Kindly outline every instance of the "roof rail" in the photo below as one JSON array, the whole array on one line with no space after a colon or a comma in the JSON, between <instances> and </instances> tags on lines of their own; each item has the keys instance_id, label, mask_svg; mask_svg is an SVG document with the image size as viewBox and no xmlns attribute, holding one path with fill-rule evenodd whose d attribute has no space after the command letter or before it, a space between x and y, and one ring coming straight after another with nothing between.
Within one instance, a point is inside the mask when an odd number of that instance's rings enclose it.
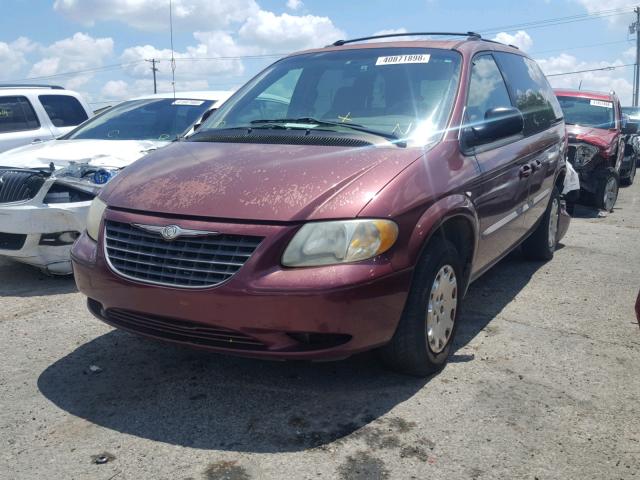
<instances>
[{"instance_id":1,"label":"roof rail","mask_svg":"<svg viewBox=\"0 0 640 480\"><path fill-rule=\"evenodd\" d=\"M40 84L4 84L0 83L0 88L46 88L60 90L64 90L64 87L56 85Z\"/></svg>"},{"instance_id":2,"label":"roof rail","mask_svg":"<svg viewBox=\"0 0 640 480\"><path fill-rule=\"evenodd\" d=\"M482 39L480 34L473 32L466 32L462 33L458 32L418 32L414 33L395 33L371 36L345 40L339 40L333 43L331 46L341 46L346 44L368 40L393 37L416 36L464 36L475 39Z\"/></svg>"}]
</instances>

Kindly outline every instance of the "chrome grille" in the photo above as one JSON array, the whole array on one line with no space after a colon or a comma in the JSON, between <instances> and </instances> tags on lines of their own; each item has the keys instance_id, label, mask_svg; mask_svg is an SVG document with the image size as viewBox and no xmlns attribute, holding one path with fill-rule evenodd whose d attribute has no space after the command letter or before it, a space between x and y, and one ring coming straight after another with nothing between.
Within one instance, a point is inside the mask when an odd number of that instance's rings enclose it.
<instances>
[{"instance_id":1,"label":"chrome grille","mask_svg":"<svg viewBox=\"0 0 640 480\"><path fill-rule=\"evenodd\" d=\"M197 288L217 286L235 274L252 254L261 241L263 237L224 234L190 238L181 238L171 241L164 240L159 234L144 231L126 223L105 220L105 253L111 268L122 276L146 283L188 288Z\"/></svg>"},{"instance_id":2,"label":"chrome grille","mask_svg":"<svg viewBox=\"0 0 640 480\"><path fill-rule=\"evenodd\" d=\"M5 203L29 200L34 198L44 183L45 177L42 173L34 171L26 170L0 169L0 203Z\"/></svg>"}]
</instances>

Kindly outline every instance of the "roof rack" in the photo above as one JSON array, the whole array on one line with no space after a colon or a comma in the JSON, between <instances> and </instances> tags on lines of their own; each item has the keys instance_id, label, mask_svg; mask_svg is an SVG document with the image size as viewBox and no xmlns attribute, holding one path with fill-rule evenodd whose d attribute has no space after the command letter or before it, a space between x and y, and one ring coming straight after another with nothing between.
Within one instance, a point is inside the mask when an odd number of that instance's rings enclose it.
<instances>
[{"instance_id":1,"label":"roof rack","mask_svg":"<svg viewBox=\"0 0 640 480\"><path fill-rule=\"evenodd\" d=\"M368 40L393 37L416 36L464 36L475 39L482 39L480 34L473 32L466 32L462 33L458 32L418 32L414 33L395 33L371 36L345 40L339 40L333 43L331 46L341 46L346 44Z\"/></svg>"},{"instance_id":2,"label":"roof rack","mask_svg":"<svg viewBox=\"0 0 640 480\"><path fill-rule=\"evenodd\" d=\"M63 90L65 89L61 86L56 85L40 84L4 84L0 83L0 88L46 88L59 90Z\"/></svg>"}]
</instances>

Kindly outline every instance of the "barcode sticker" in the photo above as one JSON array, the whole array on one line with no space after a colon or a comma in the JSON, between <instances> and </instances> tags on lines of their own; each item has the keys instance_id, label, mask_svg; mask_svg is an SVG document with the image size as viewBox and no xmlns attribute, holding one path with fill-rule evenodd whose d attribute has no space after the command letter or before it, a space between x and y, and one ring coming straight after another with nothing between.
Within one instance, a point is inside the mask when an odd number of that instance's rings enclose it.
<instances>
[{"instance_id":1,"label":"barcode sticker","mask_svg":"<svg viewBox=\"0 0 640 480\"><path fill-rule=\"evenodd\" d=\"M430 54L416 54L414 55L406 55L388 56L378 57L376 62L376 66L385 65L410 64L429 63L430 58Z\"/></svg>"},{"instance_id":2,"label":"barcode sticker","mask_svg":"<svg viewBox=\"0 0 640 480\"><path fill-rule=\"evenodd\" d=\"M596 100L590 100L590 105L595 106L607 108L613 108L613 103L611 102Z\"/></svg>"}]
</instances>

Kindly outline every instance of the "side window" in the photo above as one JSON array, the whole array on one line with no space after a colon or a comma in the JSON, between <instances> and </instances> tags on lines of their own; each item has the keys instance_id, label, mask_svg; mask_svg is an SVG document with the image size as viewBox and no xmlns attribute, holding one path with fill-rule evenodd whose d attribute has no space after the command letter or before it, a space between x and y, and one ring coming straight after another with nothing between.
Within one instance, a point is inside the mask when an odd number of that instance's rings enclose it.
<instances>
[{"instance_id":1,"label":"side window","mask_svg":"<svg viewBox=\"0 0 640 480\"><path fill-rule=\"evenodd\" d=\"M505 77L516 106L524 115L524 134L529 135L537 133L548 128L557 120L561 119L563 115L557 99L546 78L536 63L528 58L515 54L500 52L496 52L495 56Z\"/></svg>"},{"instance_id":2,"label":"side window","mask_svg":"<svg viewBox=\"0 0 640 480\"><path fill-rule=\"evenodd\" d=\"M40 125L32 106L27 98L22 96L0 96L0 133L33 130L38 129Z\"/></svg>"},{"instance_id":3,"label":"side window","mask_svg":"<svg viewBox=\"0 0 640 480\"><path fill-rule=\"evenodd\" d=\"M85 121L88 117L84 109L80 103L75 97L64 95L40 95L39 99L52 122L54 126L59 127L75 126Z\"/></svg>"},{"instance_id":4,"label":"side window","mask_svg":"<svg viewBox=\"0 0 640 480\"><path fill-rule=\"evenodd\" d=\"M488 110L499 107L511 107L511 101L504 80L491 54L477 56L473 62L471 73L469 90L466 109L466 121L471 124L483 121Z\"/></svg>"}]
</instances>

